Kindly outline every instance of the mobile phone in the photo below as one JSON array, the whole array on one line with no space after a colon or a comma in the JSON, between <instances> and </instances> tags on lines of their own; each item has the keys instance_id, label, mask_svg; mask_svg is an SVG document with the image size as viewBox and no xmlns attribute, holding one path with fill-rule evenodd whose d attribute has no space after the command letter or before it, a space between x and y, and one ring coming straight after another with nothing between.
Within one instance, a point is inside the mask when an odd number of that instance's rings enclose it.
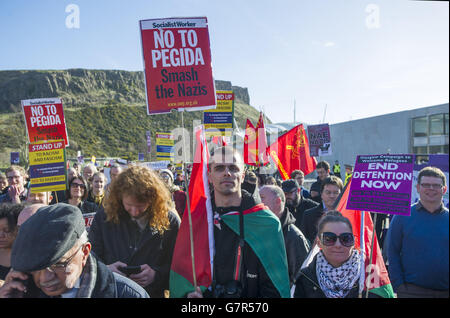
<instances>
[{"instance_id":1,"label":"mobile phone","mask_svg":"<svg viewBox=\"0 0 450 318\"><path fill-rule=\"evenodd\" d=\"M141 272L141 266L125 266L127 267L123 267L119 268L121 272L122 272L128 276L129 275L133 274L137 274Z\"/></svg>"},{"instance_id":2,"label":"mobile phone","mask_svg":"<svg viewBox=\"0 0 450 318\"><path fill-rule=\"evenodd\" d=\"M9 297L14 298L23 298L28 291L28 290L30 286L30 282L31 278L24 280L18 278L14 278L13 281L17 281L22 283L26 288L27 292L24 292L17 289L15 289L10 293Z\"/></svg>"}]
</instances>

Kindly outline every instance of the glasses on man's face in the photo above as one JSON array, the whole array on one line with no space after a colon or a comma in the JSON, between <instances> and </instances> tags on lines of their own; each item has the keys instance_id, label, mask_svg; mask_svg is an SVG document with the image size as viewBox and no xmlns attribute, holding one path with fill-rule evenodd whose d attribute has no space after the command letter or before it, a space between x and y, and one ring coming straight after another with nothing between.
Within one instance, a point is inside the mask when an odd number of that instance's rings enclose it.
<instances>
[{"instance_id":1,"label":"glasses on man's face","mask_svg":"<svg viewBox=\"0 0 450 318\"><path fill-rule=\"evenodd\" d=\"M441 184L435 184L425 183L421 183L420 186L426 189L429 189L438 190L442 188L444 186Z\"/></svg>"},{"instance_id":2,"label":"glasses on man's face","mask_svg":"<svg viewBox=\"0 0 450 318\"><path fill-rule=\"evenodd\" d=\"M75 188L79 188L84 190L86 188L84 184L74 183L73 184L72 182L71 187Z\"/></svg>"},{"instance_id":3,"label":"glasses on man's face","mask_svg":"<svg viewBox=\"0 0 450 318\"><path fill-rule=\"evenodd\" d=\"M332 246L336 244L338 238L342 246L349 247L350 247L354 245L354 237L352 233L343 233L339 235L339 236L334 233L330 232L323 232L321 235L321 240L323 245L328 246Z\"/></svg>"},{"instance_id":4,"label":"glasses on man's face","mask_svg":"<svg viewBox=\"0 0 450 318\"><path fill-rule=\"evenodd\" d=\"M66 261L56 263L46 268L46 270L47 270L56 274L59 273L66 273L68 267L77 254L81 249L85 245L81 245L73 255L69 257Z\"/></svg>"}]
</instances>

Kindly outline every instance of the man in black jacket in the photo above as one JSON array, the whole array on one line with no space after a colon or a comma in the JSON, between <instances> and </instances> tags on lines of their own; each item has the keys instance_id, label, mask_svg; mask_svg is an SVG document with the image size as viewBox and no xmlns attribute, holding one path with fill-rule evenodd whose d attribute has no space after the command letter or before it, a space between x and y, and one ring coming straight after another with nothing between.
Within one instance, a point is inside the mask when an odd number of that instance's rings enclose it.
<instances>
[{"instance_id":1,"label":"man in black jacket","mask_svg":"<svg viewBox=\"0 0 450 318\"><path fill-rule=\"evenodd\" d=\"M318 176L317 181L312 184L310 188L311 199L317 202L320 203L322 202L321 193L323 182L326 178L330 177L330 164L326 161L322 161L317 164L316 168L316 172Z\"/></svg>"},{"instance_id":2,"label":"man in black jacket","mask_svg":"<svg viewBox=\"0 0 450 318\"><path fill-rule=\"evenodd\" d=\"M212 292L207 292L203 295L199 289L195 292L187 294L188 298L206 297L229 298L280 298L280 294L255 251L251 248L246 239L241 240L240 236L230 228L222 218L231 212L243 212L253 208L260 203L259 195L252 195L246 191L241 189L241 185L244 179L244 165L242 157L231 147L216 148L211 156L209 165L208 178L213 190L211 196L214 219L214 242L216 254L214 258ZM287 266L274 269L268 269L278 271L278 277L286 277L285 285L289 288L287 270ZM282 240L281 226L275 217L276 226L275 230ZM246 233L251 233L244 220L249 217L243 214L243 222ZM279 249L284 249L284 246L279 246Z\"/></svg>"},{"instance_id":3,"label":"man in black jacket","mask_svg":"<svg viewBox=\"0 0 450 318\"><path fill-rule=\"evenodd\" d=\"M67 204L62 203L50 206L44 206L22 224L14 244L11 256L11 263L13 270L9 272L4 284L0 289L0 298L14 298L18 297L43 298L49 297L56 298L148 298L148 295L143 288L129 279L112 272L91 253L91 245L88 241L84 220L81 212L77 207Z\"/></svg>"},{"instance_id":4,"label":"man in black jacket","mask_svg":"<svg viewBox=\"0 0 450 318\"><path fill-rule=\"evenodd\" d=\"M322 203L316 207L305 211L303 216L302 227L301 229L304 234L311 244L313 243L317 234L317 225L319 220L326 212L334 209L336 201L340 194L343 189L343 184L340 178L333 176L327 178L322 182L321 191L321 195Z\"/></svg>"},{"instance_id":5,"label":"man in black jacket","mask_svg":"<svg viewBox=\"0 0 450 318\"><path fill-rule=\"evenodd\" d=\"M290 179L282 182L282 189L284 193L286 200L286 205L292 213L296 220L295 223L296 227L300 229L302 228L303 215L306 210L313 208L320 204L308 198L303 197L302 193L302 189L299 185L296 180Z\"/></svg>"},{"instance_id":6,"label":"man in black jacket","mask_svg":"<svg viewBox=\"0 0 450 318\"><path fill-rule=\"evenodd\" d=\"M286 250L290 282L290 287L294 284L299 271L310 250L310 245L309 243L303 234L295 225L295 218L285 205L285 196L282 189L277 186L267 185L260 188L260 194L262 202L279 218L282 226L283 234L285 241Z\"/></svg>"}]
</instances>

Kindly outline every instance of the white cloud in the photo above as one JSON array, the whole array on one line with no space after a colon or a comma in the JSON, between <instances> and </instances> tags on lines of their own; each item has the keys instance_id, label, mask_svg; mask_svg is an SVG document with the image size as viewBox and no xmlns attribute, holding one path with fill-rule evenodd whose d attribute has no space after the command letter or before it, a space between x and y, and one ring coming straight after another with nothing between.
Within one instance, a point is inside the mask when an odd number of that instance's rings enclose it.
<instances>
[{"instance_id":1,"label":"white cloud","mask_svg":"<svg viewBox=\"0 0 450 318\"><path fill-rule=\"evenodd\" d=\"M335 46L335 42L329 41L324 43L324 47L330 47Z\"/></svg>"}]
</instances>

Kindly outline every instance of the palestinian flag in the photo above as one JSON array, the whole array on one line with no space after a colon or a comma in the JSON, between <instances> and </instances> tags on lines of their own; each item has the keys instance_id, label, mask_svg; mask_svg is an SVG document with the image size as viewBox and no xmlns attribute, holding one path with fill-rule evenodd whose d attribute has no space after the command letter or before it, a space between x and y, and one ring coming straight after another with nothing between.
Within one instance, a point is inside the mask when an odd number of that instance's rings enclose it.
<instances>
[{"instance_id":1,"label":"palestinian flag","mask_svg":"<svg viewBox=\"0 0 450 318\"><path fill-rule=\"evenodd\" d=\"M195 290L194 286L199 286L203 291L212 284L212 263L214 252L213 221L209 187L207 177L207 167L209 154L203 128L200 126L195 130L197 145L193 167L189 184L189 201L187 201L185 210L177 237L173 255L170 276L170 298L181 298L186 296L186 294ZM187 203L190 203L191 216L189 219Z\"/></svg>"},{"instance_id":2,"label":"palestinian flag","mask_svg":"<svg viewBox=\"0 0 450 318\"><path fill-rule=\"evenodd\" d=\"M264 204L259 204L243 212L244 218L244 238L261 262L267 274L280 294L282 298L290 298L289 283L289 279L287 261L285 246L281 225L278 219ZM228 227L229 226L238 236L240 231L239 216L239 212L229 212L220 217Z\"/></svg>"},{"instance_id":3,"label":"palestinian flag","mask_svg":"<svg viewBox=\"0 0 450 318\"><path fill-rule=\"evenodd\" d=\"M394 293L382 255L374 230L374 226L369 212L354 210L349 210L346 208L350 190L351 179L350 179L340 200L337 205L336 210L340 211L343 215L351 221L355 238L355 247L359 249L364 257L364 270L361 271L360 285L360 291L369 289L369 293L373 293L385 298L394 298ZM370 264L370 259L372 251L372 238L374 238L372 261Z\"/></svg>"}]
</instances>

